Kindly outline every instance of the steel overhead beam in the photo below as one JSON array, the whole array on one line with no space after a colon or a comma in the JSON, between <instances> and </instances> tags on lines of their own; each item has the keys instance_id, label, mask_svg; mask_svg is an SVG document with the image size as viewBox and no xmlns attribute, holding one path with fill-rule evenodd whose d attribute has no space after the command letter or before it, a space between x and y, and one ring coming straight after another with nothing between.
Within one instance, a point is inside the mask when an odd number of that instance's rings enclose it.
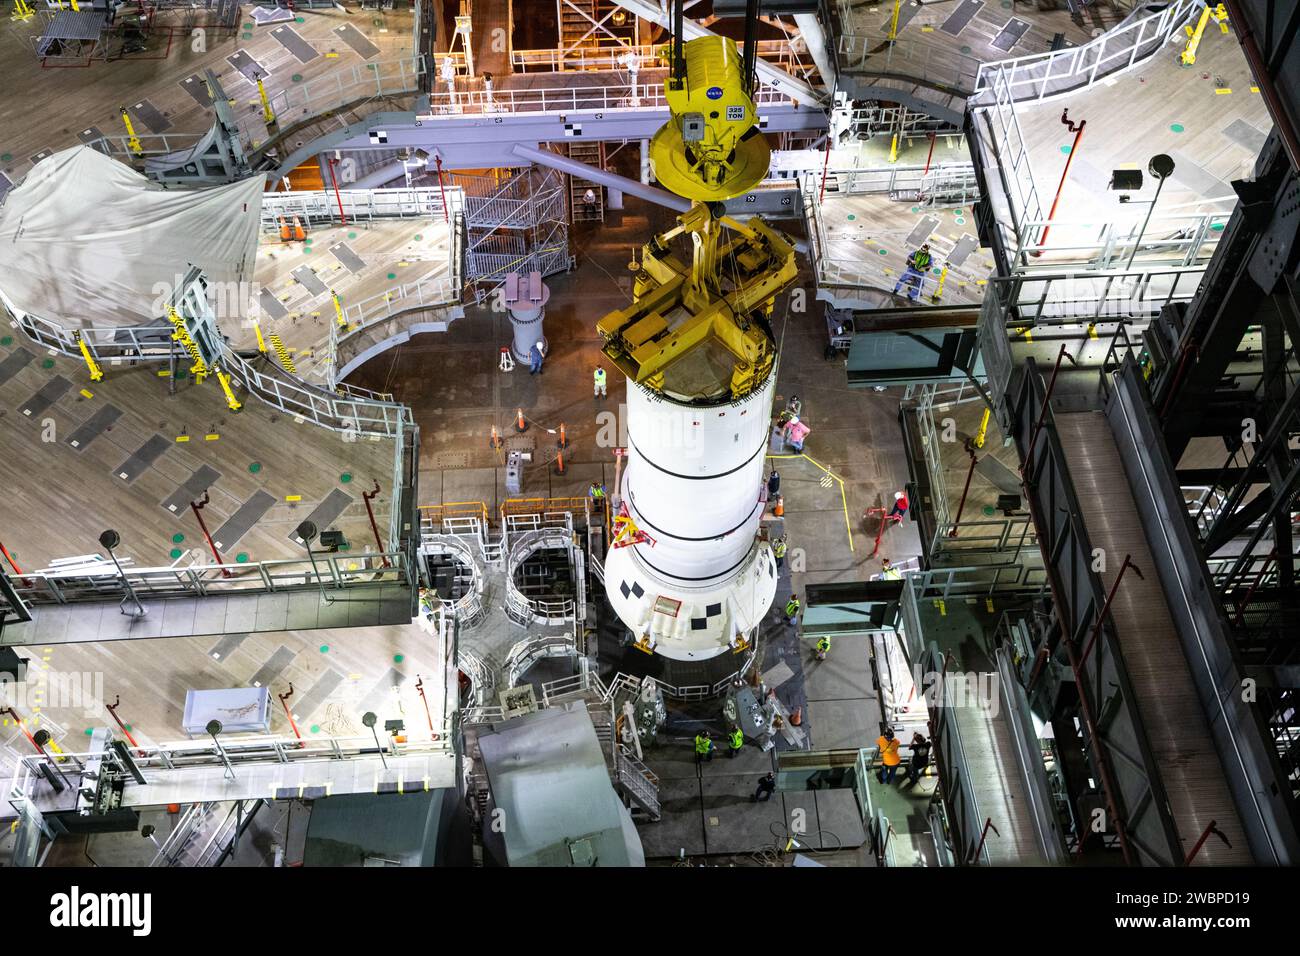
<instances>
[{"instance_id":1,"label":"steel overhead beam","mask_svg":"<svg viewBox=\"0 0 1300 956\"><path fill-rule=\"evenodd\" d=\"M690 201L667 191L589 165L556 153L517 143L512 148L512 152L521 158L625 193L679 212L686 212L693 206Z\"/></svg>"},{"instance_id":2,"label":"steel overhead beam","mask_svg":"<svg viewBox=\"0 0 1300 956\"><path fill-rule=\"evenodd\" d=\"M824 108L826 95L809 84L760 59L757 63L756 70L761 81L779 90L803 105L820 109ZM667 29L671 32L673 28L669 11L651 0L614 0L620 7L637 16ZM718 35L690 20L683 20L683 40Z\"/></svg>"}]
</instances>

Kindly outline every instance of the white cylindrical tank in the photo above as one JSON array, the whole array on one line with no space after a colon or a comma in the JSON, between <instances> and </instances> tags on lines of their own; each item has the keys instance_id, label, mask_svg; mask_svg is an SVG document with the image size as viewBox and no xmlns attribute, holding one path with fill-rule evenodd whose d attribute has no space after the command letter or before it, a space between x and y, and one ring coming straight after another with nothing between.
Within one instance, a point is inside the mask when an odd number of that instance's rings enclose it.
<instances>
[{"instance_id":1,"label":"white cylindrical tank","mask_svg":"<svg viewBox=\"0 0 1300 956\"><path fill-rule=\"evenodd\" d=\"M613 607L638 640L648 639L654 652L680 660L704 660L729 650L742 638L752 643L753 633L771 605L776 589L776 569L769 545L757 538L764 509L764 475L775 375L770 373L764 383L743 399L712 405L687 405L648 388L629 385L627 409L627 465L620 490L621 503L644 540L609 550L605 566L606 591Z\"/></svg>"}]
</instances>

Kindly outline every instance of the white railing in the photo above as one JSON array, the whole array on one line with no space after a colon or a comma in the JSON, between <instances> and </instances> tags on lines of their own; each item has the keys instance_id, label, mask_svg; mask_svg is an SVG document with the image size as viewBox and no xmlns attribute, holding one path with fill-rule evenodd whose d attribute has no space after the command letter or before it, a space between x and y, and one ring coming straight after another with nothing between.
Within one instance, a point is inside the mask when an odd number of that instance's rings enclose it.
<instances>
[{"instance_id":1,"label":"white railing","mask_svg":"<svg viewBox=\"0 0 1300 956\"><path fill-rule=\"evenodd\" d=\"M371 98L415 93L419 91L420 78L425 71L424 57L419 56L377 61L331 71L320 77L293 84L270 95L269 100L281 129L286 129L327 111Z\"/></svg>"},{"instance_id":2,"label":"white railing","mask_svg":"<svg viewBox=\"0 0 1300 956\"><path fill-rule=\"evenodd\" d=\"M1090 86L1100 79L1128 69L1158 51L1175 36L1181 37L1180 28L1206 5L1201 0L1174 0L1153 13L1145 14L1139 10L1130 15L1125 21L1086 44L1055 51L982 64L978 68L975 82L976 104L980 105L993 94L995 85L1003 84L1015 100L1041 100Z\"/></svg>"},{"instance_id":3,"label":"white railing","mask_svg":"<svg viewBox=\"0 0 1300 956\"><path fill-rule=\"evenodd\" d=\"M263 232L277 233L283 220L290 223L297 216L304 227L368 221L379 218L424 218L436 223L446 222L462 210L464 202L463 190L451 185L444 190L434 187L322 190L265 193L262 198L260 224Z\"/></svg>"},{"instance_id":4,"label":"white railing","mask_svg":"<svg viewBox=\"0 0 1300 956\"><path fill-rule=\"evenodd\" d=\"M371 758L376 754L373 735L314 737L303 738L265 735L251 736L223 736L220 751L214 742L204 739L131 747L134 765L143 772L223 769L223 756L234 766L272 763L287 764ZM452 753L453 742L445 727L436 740L426 739L425 735L411 735L404 744L387 739L383 744L390 758ZM32 754L21 758L11 783L9 794L10 800L31 800L37 786L45 780L38 768L49 760L44 754ZM75 761L98 764L101 772L114 772L129 778L129 771L111 749L94 753L63 754Z\"/></svg>"},{"instance_id":5,"label":"white railing","mask_svg":"<svg viewBox=\"0 0 1300 956\"><path fill-rule=\"evenodd\" d=\"M1168 266L1089 272L1034 272L990 279L989 296L996 296L995 320L1009 330L1046 324L1090 322L1123 319L1139 330L1167 304L1177 301L1189 301L1195 294L1205 269L1204 264L1188 267Z\"/></svg>"},{"instance_id":6,"label":"white railing","mask_svg":"<svg viewBox=\"0 0 1300 956\"><path fill-rule=\"evenodd\" d=\"M1022 221L1037 221L1045 218L1030 160L1030 147L1022 131L1015 106L1015 98L1006 73L998 71L993 74L989 92L991 100L985 113L989 116L988 128L992 134L991 162L995 164L1003 183L1014 232Z\"/></svg>"},{"instance_id":7,"label":"white railing","mask_svg":"<svg viewBox=\"0 0 1300 956\"><path fill-rule=\"evenodd\" d=\"M564 51L552 48L511 51L511 64L516 72L527 72L531 69L539 72L584 71L626 71L624 57L630 54L638 58L639 71L666 71L669 65L667 58L660 58L666 48L664 44L637 45L623 45L601 48L579 47ZM797 49L787 38L758 41L758 53L763 59L788 71L807 71L807 51ZM447 54L438 54L438 60L442 59Z\"/></svg>"},{"instance_id":8,"label":"white railing","mask_svg":"<svg viewBox=\"0 0 1300 956\"><path fill-rule=\"evenodd\" d=\"M480 114L553 113L566 114L583 111L605 111L618 109L667 110L662 84L639 84L637 105L633 107L630 84L610 75L607 82L576 82L567 86L539 88L495 89L490 93L481 89L450 93L444 87L430 94L429 113L416 117L422 122L449 117ZM789 96L771 86L761 85L754 95L756 105L786 104L790 101Z\"/></svg>"},{"instance_id":9,"label":"white railing","mask_svg":"<svg viewBox=\"0 0 1300 956\"><path fill-rule=\"evenodd\" d=\"M1142 217L1126 223L1073 220L1034 220L1022 222L1016 232L1016 246L1011 268L1018 272L1031 272L1035 269L1058 271L1069 263L1087 271L1126 268L1131 259L1143 266L1166 265L1186 267L1208 264L1230 217L1230 212L1154 217L1141 233Z\"/></svg>"}]
</instances>

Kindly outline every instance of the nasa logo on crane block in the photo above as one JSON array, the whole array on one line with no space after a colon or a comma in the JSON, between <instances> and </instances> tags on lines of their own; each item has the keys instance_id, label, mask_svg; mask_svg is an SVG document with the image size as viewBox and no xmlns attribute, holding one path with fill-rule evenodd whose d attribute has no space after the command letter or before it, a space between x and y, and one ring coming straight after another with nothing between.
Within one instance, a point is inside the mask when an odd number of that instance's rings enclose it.
<instances>
[{"instance_id":1,"label":"nasa logo on crane block","mask_svg":"<svg viewBox=\"0 0 1300 956\"><path fill-rule=\"evenodd\" d=\"M712 100L719 100L724 94L722 87L715 86L709 88L706 92L707 97Z\"/></svg>"}]
</instances>

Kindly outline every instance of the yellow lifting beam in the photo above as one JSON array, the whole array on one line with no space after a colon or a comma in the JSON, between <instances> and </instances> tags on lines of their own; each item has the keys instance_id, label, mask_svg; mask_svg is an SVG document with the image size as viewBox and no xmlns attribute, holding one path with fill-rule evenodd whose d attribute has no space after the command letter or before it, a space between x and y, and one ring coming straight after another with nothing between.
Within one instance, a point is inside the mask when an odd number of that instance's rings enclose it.
<instances>
[{"instance_id":1,"label":"yellow lifting beam","mask_svg":"<svg viewBox=\"0 0 1300 956\"><path fill-rule=\"evenodd\" d=\"M259 94L263 112L263 117L265 124L269 127L273 127L277 125L277 120L270 104L270 101L266 92L261 74L255 73L254 75Z\"/></svg>"},{"instance_id":2,"label":"yellow lifting beam","mask_svg":"<svg viewBox=\"0 0 1300 956\"><path fill-rule=\"evenodd\" d=\"M1185 27L1185 31L1189 37L1188 44L1180 56L1181 65L1188 66L1195 64L1198 49L1208 24L1212 18L1219 26L1223 34L1228 34L1228 14L1225 5L1221 3L1214 7L1207 6L1202 10L1195 27Z\"/></svg>"},{"instance_id":3,"label":"yellow lifting beam","mask_svg":"<svg viewBox=\"0 0 1300 956\"><path fill-rule=\"evenodd\" d=\"M219 368L214 369L217 378L224 392L227 404L231 411L239 411L242 406L235 395L228 374Z\"/></svg>"},{"instance_id":4,"label":"yellow lifting beam","mask_svg":"<svg viewBox=\"0 0 1300 956\"><path fill-rule=\"evenodd\" d=\"M189 370L195 377L196 383L201 383L209 373L208 368L203 360L196 344L190 336L182 318L173 307L169 306L168 312L169 321L174 325L173 340L180 342L192 359L193 363Z\"/></svg>"},{"instance_id":5,"label":"yellow lifting beam","mask_svg":"<svg viewBox=\"0 0 1300 956\"><path fill-rule=\"evenodd\" d=\"M974 447L981 450L985 445L987 431L991 416L991 409L985 407L979 427L973 441Z\"/></svg>"},{"instance_id":6,"label":"yellow lifting beam","mask_svg":"<svg viewBox=\"0 0 1300 956\"><path fill-rule=\"evenodd\" d=\"M127 132L128 140L128 145L132 153L137 157L143 154L142 146L139 139L134 130L128 111L126 107L120 107L120 113Z\"/></svg>"},{"instance_id":7,"label":"yellow lifting beam","mask_svg":"<svg viewBox=\"0 0 1300 956\"><path fill-rule=\"evenodd\" d=\"M342 307L339 295L331 289L331 294L337 321L339 328L346 330L347 326Z\"/></svg>"},{"instance_id":8,"label":"yellow lifting beam","mask_svg":"<svg viewBox=\"0 0 1300 956\"><path fill-rule=\"evenodd\" d=\"M90 378L92 382L97 382L103 379L103 374L102 369L91 352L80 331L75 331L74 336L89 370Z\"/></svg>"},{"instance_id":9,"label":"yellow lifting beam","mask_svg":"<svg viewBox=\"0 0 1300 956\"><path fill-rule=\"evenodd\" d=\"M25 21L31 19L34 15L34 11L25 0L15 0L15 7L11 14L10 19L14 21Z\"/></svg>"}]
</instances>

